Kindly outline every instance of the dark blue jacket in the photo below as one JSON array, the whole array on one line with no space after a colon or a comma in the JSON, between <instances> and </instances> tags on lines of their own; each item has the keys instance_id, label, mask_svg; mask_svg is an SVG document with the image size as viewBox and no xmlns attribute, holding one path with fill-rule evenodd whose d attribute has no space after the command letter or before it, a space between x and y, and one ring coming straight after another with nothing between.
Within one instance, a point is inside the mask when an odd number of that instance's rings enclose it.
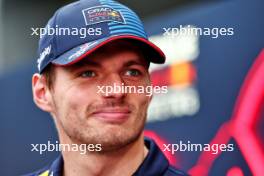
<instances>
[{"instance_id":1,"label":"dark blue jacket","mask_svg":"<svg viewBox=\"0 0 264 176\"><path fill-rule=\"evenodd\" d=\"M169 164L168 160L167 160L162 152L155 143L155 142L151 140L146 138L145 140L145 144L146 146L149 150L147 157L145 158L143 162L137 170L133 175L134 176L187 176L185 173L174 168L170 165ZM24 176L62 176L63 160L62 156L59 156L51 165L34 173L28 174Z\"/></svg>"}]
</instances>

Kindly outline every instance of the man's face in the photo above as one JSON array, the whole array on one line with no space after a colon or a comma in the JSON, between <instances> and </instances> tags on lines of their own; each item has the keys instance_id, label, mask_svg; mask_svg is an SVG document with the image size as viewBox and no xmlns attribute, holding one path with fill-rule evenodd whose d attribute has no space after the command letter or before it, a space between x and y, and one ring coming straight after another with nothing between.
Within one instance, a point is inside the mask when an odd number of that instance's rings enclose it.
<instances>
[{"instance_id":1,"label":"man's face","mask_svg":"<svg viewBox=\"0 0 264 176\"><path fill-rule=\"evenodd\" d=\"M120 41L106 46L98 50L93 54L74 65L65 67L55 67L54 73L56 77L51 91L52 101L52 113L55 118L56 123L60 126L63 132L73 141L77 143L96 144L102 144L102 151L111 151L125 146L137 140L142 132L145 123L147 110L151 97L147 96L143 93L110 93L107 95L99 91L99 87L106 86L120 85L129 86L150 86L150 79L148 71L148 63L136 47L128 42Z\"/></svg>"}]
</instances>

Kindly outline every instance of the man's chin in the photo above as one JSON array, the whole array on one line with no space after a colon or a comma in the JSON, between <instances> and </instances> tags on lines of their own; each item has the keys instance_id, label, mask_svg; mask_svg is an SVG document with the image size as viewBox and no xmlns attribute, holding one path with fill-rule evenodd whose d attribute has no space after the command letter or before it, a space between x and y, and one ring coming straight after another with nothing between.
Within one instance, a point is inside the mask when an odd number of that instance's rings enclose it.
<instances>
[{"instance_id":1,"label":"man's chin","mask_svg":"<svg viewBox=\"0 0 264 176\"><path fill-rule=\"evenodd\" d=\"M143 132L143 128L139 128L135 129L135 126L133 126L127 125L129 126L118 124L120 125L114 124L107 124L98 131L96 136L94 136L85 142L89 141L95 144L101 144L103 153L104 152L108 152L120 149L121 148L125 147L137 141L140 137Z\"/></svg>"},{"instance_id":2,"label":"man's chin","mask_svg":"<svg viewBox=\"0 0 264 176\"><path fill-rule=\"evenodd\" d=\"M125 148L131 145L137 141L140 137L142 133L140 133L129 137L127 136L115 136L114 138L101 142L102 149L100 153L104 153L117 151Z\"/></svg>"}]
</instances>

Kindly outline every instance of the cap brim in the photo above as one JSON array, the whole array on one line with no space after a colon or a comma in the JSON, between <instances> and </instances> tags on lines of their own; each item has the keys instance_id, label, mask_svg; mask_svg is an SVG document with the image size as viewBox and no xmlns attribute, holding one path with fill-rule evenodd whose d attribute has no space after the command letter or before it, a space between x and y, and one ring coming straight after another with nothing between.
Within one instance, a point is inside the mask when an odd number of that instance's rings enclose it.
<instances>
[{"instance_id":1,"label":"cap brim","mask_svg":"<svg viewBox=\"0 0 264 176\"><path fill-rule=\"evenodd\" d=\"M57 58L52 61L53 64L63 66L71 65L78 62L99 48L111 42L118 40L125 39L133 41L138 43L138 45L142 46L142 50L146 55L147 53L147 58L150 62L154 63L161 64L165 62L165 55L161 50L161 49L151 42L143 38L135 36L127 35L123 35L121 36L113 36L109 38L106 38L92 42L86 43L72 49L61 55Z\"/></svg>"}]
</instances>

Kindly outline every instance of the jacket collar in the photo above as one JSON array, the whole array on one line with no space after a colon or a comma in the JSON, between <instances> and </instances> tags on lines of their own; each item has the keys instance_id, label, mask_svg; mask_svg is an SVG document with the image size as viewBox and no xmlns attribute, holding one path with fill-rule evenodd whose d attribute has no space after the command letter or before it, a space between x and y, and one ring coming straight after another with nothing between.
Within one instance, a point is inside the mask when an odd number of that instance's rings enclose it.
<instances>
[{"instance_id":1,"label":"jacket collar","mask_svg":"<svg viewBox=\"0 0 264 176\"><path fill-rule=\"evenodd\" d=\"M149 151L147 156L146 157L143 162L133 175L134 176L147 176L160 175L165 172L168 168L169 167L169 163L162 152L159 148L155 143L154 141L148 138L145 138L144 143L145 141L145 146L147 147ZM51 164L49 171L49 176L61 176L63 171L63 159L61 155Z\"/></svg>"}]
</instances>

